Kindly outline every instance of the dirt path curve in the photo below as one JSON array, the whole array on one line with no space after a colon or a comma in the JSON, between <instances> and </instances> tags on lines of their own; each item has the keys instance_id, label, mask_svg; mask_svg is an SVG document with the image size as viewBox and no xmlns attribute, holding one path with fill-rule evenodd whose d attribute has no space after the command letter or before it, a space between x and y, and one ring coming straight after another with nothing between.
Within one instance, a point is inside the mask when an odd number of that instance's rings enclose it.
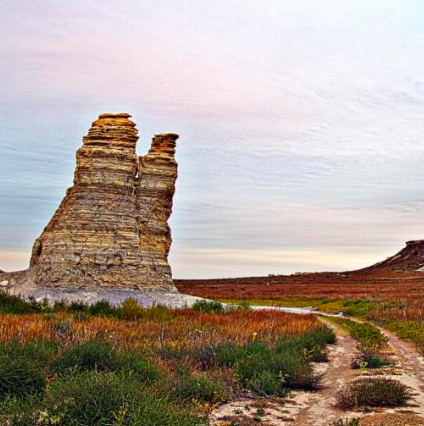
<instances>
[{"instance_id":1,"label":"dirt path curve","mask_svg":"<svg viewBox=\"0 0 424 426\"><path fill-rule=\"evenodd\" d=\"M366 417L366 425L383 424L392 425L397 424L424 425L424 421L415 421L424 417L424 358L411 343L400 340L396 335L382 328L380 329L388 338L388 347L385 354L395 363L394 367L368 371L369 376L375 374L393 378L400 381L412 389L413 399L408 406L391 409L380 409L370 413L346 411L339 409L336 404L336 398L339 388L359 376L359 370L351 370L351 362L357 352L356 348L357 342L339 325L321 318L324 323L333 328L337 336L337 343L328 347L329 363L316 364L316 369L324 374L322 389L315 392L296 391L291 394L290 398L282 401L270 400L262 403L266 413L262 418L265 424L272 426L288 425L297 426L329 426L340 419L351 419L357 417ZM222 421L234 417L234 413L242 413L242 418L252 418L258 403L251 398L242 398L219 407L212 415L210 425L230 424ZM400 420L405 419L405 423L390 422L390 418ZM249 420L247 423L242 422L236 423L242 425L253 424Z\"/></svg>"},{"instance_id":2,"label":"dirt path curve","mask_svg":"<svg viewBox=\"0 0 424 426\"><path fill-rule=\"evenodd\" d=\"M352 358L356 352L356 342L341 326L322 320L336 331L337 343L328 347L329 362L316 364L316 369L324 374L322 389L314 392L296 391L292 392L289 399L284 399L281 403L271 400L264 404L265 414L262 418L264 424L271 426L287 425L298 426L328 426L342 417L346 414L336 407L336 396L338 389L355 376L354 372L350 367ZM243 418L251 417L257 404L250 398L242 398L219 407L211 416L210 425L215 426L223 424L229 424L228 419L234 419L234 413L243 413L241 417L237 418L237 424L245 425L254 423L239 421Z\"/></svg>"},{"instance_id":3,"label":"dirt path curve","mask_svg":"<svg viewBox=\"0 0 424 426\"><path fill-rule=\"evenodd\" d=\"M350 363L356 351L356 343L341 327L332 323L328 326L333 327L338 338L337 344L330 347L330 357L324 380L324 389L314 394L306 400L307 404L295 416L294 426L327 426L340 419L359 417L364 417L364 412L349 412L340 410L335 406L337 390L344 384L358 376L358 371L351 370ZM386 415L388 420L391 415L402 416L415 415L424 416L424 357L420 355L412 343L406 342L398 338L395 334L380 327L381 332L388 337L388 347L386 353L395 362L395 366L388 369L368 370L368 374L380 374L398 380L411 388L413 399L407 406L391 409L380 409L373 413L368 414L369 419L378 412L378 416ZM405 424L410 424L408 419Z\"/></svg>"},{"instance_id":4,"label":"dirt path curve","mask_svg":"<svg viewBox=\"0 0 424 426\"><path fill-rule=\"evenodd\" d=\"M357 351L356 346L357 342L340 326L333 323L329 323L324 320L322 321L333 328L337 336L337 344L329 346L329 361L326 367L322 390L310 394L306 401L307 405L300 409L295 417L294 426L327 426L345 416L345 412L339 409L336 405L336 396L338 389L344 385L354 377L354 373L350 366L352 359Z\"/></svg>"}]
</instances>

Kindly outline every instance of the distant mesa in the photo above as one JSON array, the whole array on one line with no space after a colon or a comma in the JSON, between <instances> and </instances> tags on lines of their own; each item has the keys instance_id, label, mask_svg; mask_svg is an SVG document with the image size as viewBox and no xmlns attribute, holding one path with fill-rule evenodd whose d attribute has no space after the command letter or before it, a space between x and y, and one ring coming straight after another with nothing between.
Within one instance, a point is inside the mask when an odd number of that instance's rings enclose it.
<instances>
[{"instance_id":1,"label":"distant mesa","mask_svg":"<svg viewBox=\"0 0 424 426\"><path fill-rule=\"evenodd\" d=\"M383 271L395 273L405 273L424 272L424 240L414 240L406 242L406 246L399 252L395 255L390 257L383 261L362 270L363 271Z\"/></svg>"},{"instance_id":2,"label":"distant mesa","mask_svg":"<svg viewBox=\"0 0 424 426\"><path fill-rule=\"evenodd\" d=\"M84 288L158 290L175 291L168 256L172 240L168 220L171 214L177 176L177 164L175 160L175 151L178 135L173 133L156 135L146 156L137 157L136 150L138 131L127 113L107 114L99 116L83 139L83 146L77 151L74 184L67 192L59 207L39 238L34 243L29 269L18 273L2 274L0 280L16 287L76 290Z\"/></svg>"}]
</instances>

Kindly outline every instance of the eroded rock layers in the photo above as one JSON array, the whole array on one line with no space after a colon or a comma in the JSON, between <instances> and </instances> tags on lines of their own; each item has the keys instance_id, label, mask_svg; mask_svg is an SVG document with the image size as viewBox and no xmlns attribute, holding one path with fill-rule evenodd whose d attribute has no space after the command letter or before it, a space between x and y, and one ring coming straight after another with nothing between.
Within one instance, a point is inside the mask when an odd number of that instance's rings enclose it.
<instances>
[{"instance_id":1,"label":"eroded rock layers","mask_svg":"<svg viewBox=\"0 0 424 426\"><path fill-rule=\"evenodd\" d=\"M172 202L177 174L177 164L174 157L177 134L164 134L155 136L148 154L140 159L136 156L137 131L128 113L103 114L93 124L87 136L83 138L83 145L77 152L77 162L73 187L69 189L61 204L42 234L34 244L29 272L35 285L74 288L92 286L123 288L153 288L174 289L170 267L167 259L171 243L171 236L168 220L172 210Z\"/></svg>"}]
</instances>

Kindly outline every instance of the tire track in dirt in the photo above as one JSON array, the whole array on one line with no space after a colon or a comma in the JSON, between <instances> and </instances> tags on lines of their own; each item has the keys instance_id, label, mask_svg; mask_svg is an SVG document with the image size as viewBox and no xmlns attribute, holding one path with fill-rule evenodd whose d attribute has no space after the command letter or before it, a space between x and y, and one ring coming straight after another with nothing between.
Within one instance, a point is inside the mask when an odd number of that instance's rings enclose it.
<instances>
[{"instance_id":1,"label":"tire track in dirt","mask_svg":"<svg viewBox=\"0 0 424 426\"><path fill-rule=\"evenodd\" d=\"M391 377L400 381L411 388L413 395L413 402L409 406L414 413L423 416L424 414L424 359L412 343L399 339L394 333L379 327L382 333L388 337L388 344L393 352L393 355L397 362L396 371Z\"/></svg>"},{"instance_id":2,"label":"tire track in dirt","mask_svg":"<svg viewBox=\"0 0 424 426\"><path fill-rule=\"evenodd\" d=\"M357 343L341 326L322 320L324 323L333 328L337 336L337 344L329 346L329 360L323 381L323 388L315 393L311 393L307 401L308 405L300 410L292 424L295 426L328 426L347 414L336 406L336 396L339 388L343 386L355 376L353 371L350 367L352 359L357 352L356 347Z\"/></svg>"},{"instance_id":3,"label":"tire track in dirt","mask_svg":"<svg viewBox=\"0 0 424 426\"><path fill-rule=\"evenodd\" d=\"M295 391L291 393L290 398L278 401L273 400L263 401L266 413L263 417L264 424L271 426L287 425L298 426L330 426L340 419L364 418L364 425L374 425L373 420L387 419L387 425L400 424L390 422L390 418L397 419L405 417L406 424L417 425L424 425L424 419L420 420L424 414L424 358L411 343L401 340L394 334L380 327L381 332L388 337L388 346L385 352L396 363L392 367L366 371L366 376L380 375L398 380L411 388L413 399L407 406L387 409L379 409L366 413L362 411L348 411L340 409L337 405L337 393L340 388L360 375L360 371L351 369L351 363L358 351L356 347L357 343L342 326L329 321L321 317L322 322L334 329L337 337L337 343L328 346L328 363L316 365L317 370L324 374L322 388L315 392ZM255 403L252 398L241 398L217 409L211 416L211 425L221 425L220 419L234 415L234 412L241 411L250 418ZM412 415L414 422L410 420Z\"/></svg>"}]
</instances>

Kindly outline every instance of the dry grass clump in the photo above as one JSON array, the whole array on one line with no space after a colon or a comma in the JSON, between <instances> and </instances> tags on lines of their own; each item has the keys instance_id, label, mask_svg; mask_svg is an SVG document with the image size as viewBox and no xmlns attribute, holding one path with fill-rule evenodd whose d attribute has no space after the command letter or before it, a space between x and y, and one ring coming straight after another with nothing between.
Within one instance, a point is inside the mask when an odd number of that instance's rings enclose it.
<instances>
[{"instance_id":1,"label":"dry grass clump","mask_svg":"<svg viewBox=\"0 0 424 426\"><path fill-rule=\"evenodd\" d=\"M371 407L390 407L403 406L412 397L409 388L405 385L398 381L393 379L380 377L374 377L372 378L363 378L357 379L344 386L339 392L337 396L337 401L339 406L344 409Z\"/></svg>"},{"instance_id":2,"label":"dry grass clump","mask_svg":"<svg viewBox=\"0 0 424 426\"><path fill-rule=\"evenodd\" d=\"M175 348L191 348L204 344L205 342L217 344L231 342L238 345L248 343L253 338L264 341L268 344L273 344L280 335L291 335L295 336L314 329L320 328L322 324L313 316L299 316L276 311L256 311L232 312L224 314L198 312L187 309L171 310L169 318L163 319L148 318L143 320L125 321L107 317L91 316L85 317L82 321L66 313L13 315L0 314L0 341L8 341L15 340L23 343L33 340L46 340L59 342L65 345L80 343L95 339L101 339L123 347L144 350L157 350L169 346Z\"/></svg>"}]
</instances>

